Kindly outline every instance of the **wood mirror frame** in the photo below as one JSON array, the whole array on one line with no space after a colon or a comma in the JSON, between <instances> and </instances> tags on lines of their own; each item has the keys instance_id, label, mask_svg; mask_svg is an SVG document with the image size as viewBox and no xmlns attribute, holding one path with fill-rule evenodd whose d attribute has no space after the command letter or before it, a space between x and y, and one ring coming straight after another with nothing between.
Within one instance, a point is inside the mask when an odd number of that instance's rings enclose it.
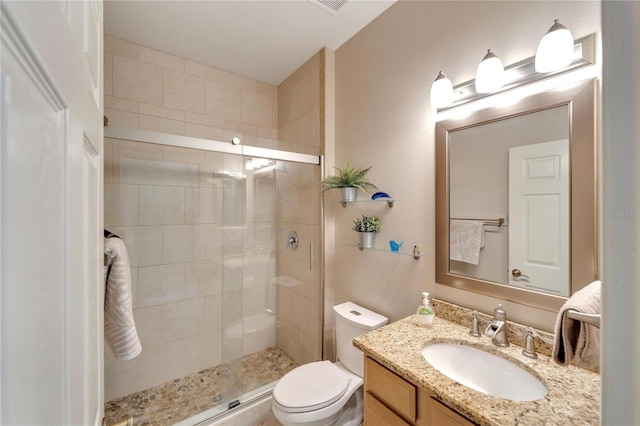
<instances>
[{"instance_id":1,"label":"wood mirror frame","mask_svg":"<svg viewBox=\"0 0 640 426\"><path fill-rule=\"evenodd\" d=\"M597 175L596 79L576 83L563 89L550 91L530 96L507 108L491 108L478 111L465 118L451 119L436 123L436 283L445 285L551 311L558 311L568 298L451 273L449 265L449 224L450 218L449 179L449 136L451 132L564 105L568 106L569 120L570 187L570 295L598 278L598 258Z\"/></svg>"}]
</instances>

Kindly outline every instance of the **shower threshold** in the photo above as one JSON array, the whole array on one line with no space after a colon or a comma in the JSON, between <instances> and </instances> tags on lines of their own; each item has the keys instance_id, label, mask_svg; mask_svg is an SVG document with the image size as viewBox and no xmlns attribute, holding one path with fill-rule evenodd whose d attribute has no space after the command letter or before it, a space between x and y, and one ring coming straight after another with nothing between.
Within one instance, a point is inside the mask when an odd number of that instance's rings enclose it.
<instances>
[{"instance_id":1,"label":"shower threshold","mask_svg":"<svg viewBox=\"0 0 640 426\"><path fill-rule=\"evenodd\" d=\"M131 415L136 426L159 425L169 425L178 423L193 417L201 417L204 412L216 413L218 407L222 413L230 403L240 398L240 402L245 402L246 395L268 392L271 388L270 384L279 379L296 366L295 362L285 353L278 348L272 347L244 357L242 360L216 366L167 383L110 401L105 404L105 416L109 422L117 421Z\"/></svg>"}]
</instances>

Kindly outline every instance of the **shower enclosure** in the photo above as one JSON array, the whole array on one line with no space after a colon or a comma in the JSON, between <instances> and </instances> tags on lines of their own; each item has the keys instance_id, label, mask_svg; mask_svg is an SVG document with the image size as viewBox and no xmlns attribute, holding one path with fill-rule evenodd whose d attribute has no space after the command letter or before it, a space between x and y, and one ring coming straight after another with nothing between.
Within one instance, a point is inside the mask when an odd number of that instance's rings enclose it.
<instances>
[{"instance_id":1,"label":"shower enclosure","mask_svg":"<svg viewBox=\"0 0 640 426\"><path fill-rule=\"evenodd\" d=\"M321 177L320 157L167 134L106 127L105 131L104 228L119 236L127 245L131 267L134 315L143 350L137 358L129 361L116 360L105 342L105 415L114 422L130 414L136 424L195 424L271 390L274 382L296 365L321 359L321 279L320 220L321 210L318 183Z\"/></svg>"}]
</instances>

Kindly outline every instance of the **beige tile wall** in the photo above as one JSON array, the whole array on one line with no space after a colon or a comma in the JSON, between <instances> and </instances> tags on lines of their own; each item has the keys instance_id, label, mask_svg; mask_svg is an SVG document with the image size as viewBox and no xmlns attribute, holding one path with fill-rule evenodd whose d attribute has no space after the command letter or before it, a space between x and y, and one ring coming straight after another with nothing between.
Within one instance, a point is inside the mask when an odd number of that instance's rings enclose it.
<instances>
[{"instance_id":1,"label":"beige tile wall","mask_svg":"<svg viewBox=\"0 0 640 426\"><path fill-rule=\"evenodd\" d=\"M320 154L320 123L321 117L320 112L321 104L320 100L321 78L321 53L319 52L310 59L278 86L278 134L281 141L305 146L315 154Z\"/></svg>"},{"instance_id":2,"label":"beige tile wall","mask_svg":"<svg viewBox=\"0 0 640 426\"><path fill-rule=\"evenodd\" d=\"M278 148L278 121L277 90L275 86L148 48L131 42L104 35L105 114L109 119L110 125L218 140L224 140L239 134L243 137L243 143L249 145ZM294 149L300 142L291 141Z\"/></svg>"},{"instance_id":3,"label":"beige tile wall","mask_svg":"<svg viewBox=\"0 0 640 426\"><path fill-rule=\"evenodd\" d=\"M318 191L321 169L317 167L305 165L290 165L288 173L278 177L278 224L279 230L277 276L294 278L277 287L278 346L300 364L322 359L322 275L320 197ZM320 52L310 59L278 86L278 117L279 136L283 144L299 142L316 154L321 154L320 125L322 56ZM293 251L286 248L286 236L294 229L300 236L299 248Z\"/></svg>"}]
</instances>

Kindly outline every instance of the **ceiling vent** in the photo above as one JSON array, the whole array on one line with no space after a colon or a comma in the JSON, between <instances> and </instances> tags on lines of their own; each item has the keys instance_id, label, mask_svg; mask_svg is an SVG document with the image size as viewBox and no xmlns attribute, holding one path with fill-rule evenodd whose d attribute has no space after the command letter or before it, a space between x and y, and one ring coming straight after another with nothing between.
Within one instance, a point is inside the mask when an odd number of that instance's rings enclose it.
<instances>
[{"instance_id":1,"label":"ceiling vent","mask_svg":"<svg viewBox=\"0 0 640 426\"><path fill-rule=\"evenodd\" d=\"M323 10L332 14L336 15L341 8L346 4L348 0L308 0L313 4L317 6Z\"/></svg>"}]
</instances>

